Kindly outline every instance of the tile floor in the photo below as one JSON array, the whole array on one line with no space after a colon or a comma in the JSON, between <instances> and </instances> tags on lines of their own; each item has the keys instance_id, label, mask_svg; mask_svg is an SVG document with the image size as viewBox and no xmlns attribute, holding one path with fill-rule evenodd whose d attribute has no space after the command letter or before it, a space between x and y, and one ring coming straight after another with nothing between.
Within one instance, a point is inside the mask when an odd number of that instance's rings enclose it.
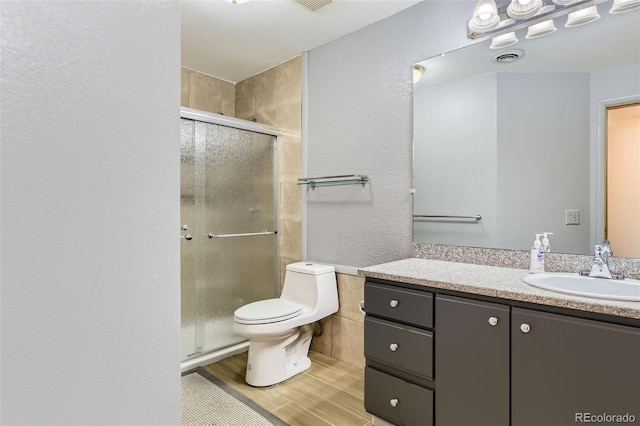
<instances>
[{"instance_id":1,"label":"tile floor","mask_svg":"<svg viewBox=\"0 0 640 426\"><path fill-rule=\"evenodd\" d=\"M246 351L203 368L292 426L371 426L371 415L364 410L363 400L364 396L364 379L363 370L315 352L310 352L312 366L306 371L278 384L264 388L251 387L244 382L244 376L247 360Z\"/></svg>"}]
</instances>

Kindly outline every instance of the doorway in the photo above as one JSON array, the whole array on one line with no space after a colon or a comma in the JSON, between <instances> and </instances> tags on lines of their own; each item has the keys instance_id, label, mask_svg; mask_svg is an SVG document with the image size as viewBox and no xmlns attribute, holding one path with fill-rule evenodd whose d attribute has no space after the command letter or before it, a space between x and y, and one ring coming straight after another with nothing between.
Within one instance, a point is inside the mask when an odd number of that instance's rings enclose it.
<instances>
[{"instance_id":1,"label":"doorway","mask_svg":"<svg viewBox=\"0 0 640 426\"><path fill-rule=\"evenodd\" d=\"M614 248L614 252L617 257L640 257L640 106L640 102L611 106L606 107L606 181L605 238L611 241Z\"/></svg>"}]
</instances>

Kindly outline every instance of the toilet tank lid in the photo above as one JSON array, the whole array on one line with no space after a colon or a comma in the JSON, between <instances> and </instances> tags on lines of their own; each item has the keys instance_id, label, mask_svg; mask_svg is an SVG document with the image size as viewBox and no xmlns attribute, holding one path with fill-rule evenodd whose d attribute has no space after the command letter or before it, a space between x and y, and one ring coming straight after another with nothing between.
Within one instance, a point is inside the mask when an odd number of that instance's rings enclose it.
<instances>
[{"instance_id":1,"label":"toilet tank lid","mask_svg":"<svg viewBox=\"0 0 640 426\"><path fill-rule=\"evenodd\" d=\"M309 261L305 262L300 262L294 263L287 265L286 270L289 271L313 275L318 275L335 272L335 268L330 265L320 264Z\"/></svg>"}]
</instances>

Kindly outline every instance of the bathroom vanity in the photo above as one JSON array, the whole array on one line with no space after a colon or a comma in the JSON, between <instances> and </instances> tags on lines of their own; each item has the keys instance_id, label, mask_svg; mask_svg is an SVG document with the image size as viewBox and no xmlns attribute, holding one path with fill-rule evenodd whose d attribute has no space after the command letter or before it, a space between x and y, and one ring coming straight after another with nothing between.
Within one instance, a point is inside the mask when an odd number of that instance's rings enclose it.
<instances>
[{"instance_id":1,"label":"bathroom vanity","mask_svg":"<svg viewBox=\"0 0 640 426\"><path fill-rule=\"evenodd\" d=\"M419 259L408 259L359 270L365 278L365 407L368 412L395 425L556 426L593 422L603 416L600 423L640 423L640 302L623 302L571 296L531 287L521 280L528 272L524 270Z\"/></svg>"}]
</instances>

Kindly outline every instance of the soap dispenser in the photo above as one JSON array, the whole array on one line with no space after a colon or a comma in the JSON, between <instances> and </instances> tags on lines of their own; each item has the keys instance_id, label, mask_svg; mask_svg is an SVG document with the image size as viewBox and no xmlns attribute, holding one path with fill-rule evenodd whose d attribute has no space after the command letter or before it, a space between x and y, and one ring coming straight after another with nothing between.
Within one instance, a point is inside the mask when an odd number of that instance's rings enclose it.
<instances>
[{"instance_id":1,"label":"soap dispenser","mask_svg":"<svg viewBox=\"0 0 640 426\"><path fill-rule=\"evenodd\" d=\"M530 273L544 273L544 253L540 239L544 234L535 234L535 239L531 250Z\"/></svg>"},{"instance_id":2,"label":"soap dispenser","mask_svg":"<svg viewBox=\"0 0 640 426\"><path fill-rule=\"evenodd\" d=\"M544 250L545 255L550 252L550 243L548 237L548 235L553 235L553 233L551 232L543 232L542 247L543 252Z\"/></svg>"}]
</instances>

